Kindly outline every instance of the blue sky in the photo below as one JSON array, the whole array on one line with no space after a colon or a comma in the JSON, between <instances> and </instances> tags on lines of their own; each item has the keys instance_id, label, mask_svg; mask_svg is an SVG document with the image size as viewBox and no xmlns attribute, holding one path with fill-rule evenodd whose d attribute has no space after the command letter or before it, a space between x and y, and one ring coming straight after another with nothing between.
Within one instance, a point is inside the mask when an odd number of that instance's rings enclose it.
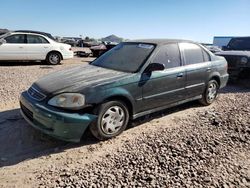
<instances>
[{"instance_id":1,"label":"blue sky","mask_svg":"<svg viewBox=\"0 0 250 188\"><path fill-rule=\"evenodd\" d=\"M45 31L57 36L77 36L81 35L99 38L112 34L129 39L150 38L176 38L189 39L201 42L212 42L214 36L250 36L250 0L86 0L24 0L6 0L1 2L0 9L0 28L6 28L14 30L21 29L28 29Z\"/></svg>"}]
</instances>

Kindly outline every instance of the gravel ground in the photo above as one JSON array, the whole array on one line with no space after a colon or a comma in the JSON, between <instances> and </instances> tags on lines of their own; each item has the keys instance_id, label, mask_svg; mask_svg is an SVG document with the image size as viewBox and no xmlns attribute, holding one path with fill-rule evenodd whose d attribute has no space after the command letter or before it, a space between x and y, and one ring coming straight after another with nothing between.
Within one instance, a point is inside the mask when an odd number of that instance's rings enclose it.
<instances>
[{"instance_id":1,"label":"gravel ground","mask_svg":"<svg viewBox=\"0 0 250 188\"><path fill-rule=\"evenodd\" d=\"M73 168L51 168L36 176L41 182L40 186L57 187L106 187L110 186L125 187L226 187L250 187L250 116L249 90L239 93L223 94L214 106L207 109L203 109L188 117L181 117L175 120L177 127L164 128L143 134L124 143L117 150L102 156L99 160L85 166L77 165Z\"/></svg>"},{"instance_id":2,"label":"gravel ground","mask_svg":"<svg viewBox=\"0 0 250 188\"><path fill-rule=\"evenodd\" d=\"M27 66L23 63L15 63L11 67L7 62L0 66L0 116L0 143L9 143L0 145L0 187L250 187L250 101L250 80L245 80L235 84L231 84L222 90L218 100L212 105L204 108L195 102L190 103L141 118L130 123L130 128L116 138L102 142L97 142L88 132L84 137L83 141L78 144L67 143L52 139L31 128L19 114L18 99L21 92L26 89L38 78L48 73L81 64L93 60L76 58L65 62L60 66L49 66L36 63Z\"/></svg>"}]
</instances>

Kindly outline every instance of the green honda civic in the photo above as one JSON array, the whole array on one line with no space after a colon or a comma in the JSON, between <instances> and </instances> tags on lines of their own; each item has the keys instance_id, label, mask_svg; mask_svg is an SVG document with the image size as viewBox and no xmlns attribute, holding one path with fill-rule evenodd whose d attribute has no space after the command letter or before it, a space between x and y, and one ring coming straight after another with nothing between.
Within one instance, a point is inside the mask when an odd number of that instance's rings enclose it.
<instances>
[{"instance_id":1,"label":"green honda civic","mask_svg":"<svg viewBox=\"0 0 250 188\"><path fill-rule=\"evenodd\" d=\"M105 140L117 136L126 129L129 121L139 117L193 100L198 100L204 105L209 105L215 100L219 89L225 86L228 80L227 67L227 61L222 57L216 56L201 45L191 41L181 40L170 40L166 39L158 40L140 40L121 43L105 53L89 64L53 73L42 78L37 81L26 91L21 94L20 101L21 113L25 119L30 125L44 133L65 141L79 142L84 132L89 128L92 134L97 138L101 140Z\"/></svg>"}]
</instances>

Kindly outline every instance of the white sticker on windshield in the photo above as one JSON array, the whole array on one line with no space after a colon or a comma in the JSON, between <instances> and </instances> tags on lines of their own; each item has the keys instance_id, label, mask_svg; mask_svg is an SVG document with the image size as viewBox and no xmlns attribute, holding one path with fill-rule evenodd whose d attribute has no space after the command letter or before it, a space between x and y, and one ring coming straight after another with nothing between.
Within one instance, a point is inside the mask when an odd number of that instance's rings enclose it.
<instances>
[{"instance_id":1,"label":"white sticker on windshield","mask_svg":"<svg viewBox=\"0 0 250 188\"><path fill-rule=\"evenodd\" d=\"M141 48L147 49L151 49L155 46L148 44L138 44L138 47Z\"/></svg>"}]
</instances>

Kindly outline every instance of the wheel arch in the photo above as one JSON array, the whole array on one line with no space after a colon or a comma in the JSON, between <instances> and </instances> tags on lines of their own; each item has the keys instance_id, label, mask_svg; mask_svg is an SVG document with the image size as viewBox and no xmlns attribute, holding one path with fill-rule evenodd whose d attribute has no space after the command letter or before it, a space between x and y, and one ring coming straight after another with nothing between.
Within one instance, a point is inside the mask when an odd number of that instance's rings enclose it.
<instances>
[{"instance_id":1,"label":"wheel arch","mask_svg":"<svg viewBox=\"0 0 250 188\"><path fill-rule=\"evenodd\" d=\"M57 50L51 50L51 51L47 53L46 57L46 61L49 55L50 54L54 52L54 53L58 53L60 55L61 59L62 60L63 60L63 56L61 52Z\"/></svg>"},{"instance_id":2,"label":"wheel arch","mask_svg":"<svg viewBox=\"0 0 250 188\"><path fill-rule=\"evenodd\" d=\"M210 74L206 84L211 80L213 80L217 81L217 82L220 88L221 84L220 73L216 71L217 72L213 72Z\"/></svg>"},{"instance_id":3,"label":"wheel arch","mask_svg":"<svg viewBox=\"0 0 250 188\"><path fill-rule=\"evenodd\" d=\"M220 78L218 75L214 75L208 80L210 81L211 80L215 80L218 84L220 88L221 83Z\"/></svg>"},{"instance_id":4,"label":"wheel arch","mask_svg":"<svg viewBox=\"0 0 250 188\"><path fill-rule=\"evenodd\" d=\"M129 97L122 95L112 95L114 96L110 96L104 99L102 103L110 101L115 101L113 100L118 101L120 101L124 103L125 103L125 104L128 108L130 120L132 118L134 110L134 108L133 104L129 98Z\"/></svg>"}]
</instances>

